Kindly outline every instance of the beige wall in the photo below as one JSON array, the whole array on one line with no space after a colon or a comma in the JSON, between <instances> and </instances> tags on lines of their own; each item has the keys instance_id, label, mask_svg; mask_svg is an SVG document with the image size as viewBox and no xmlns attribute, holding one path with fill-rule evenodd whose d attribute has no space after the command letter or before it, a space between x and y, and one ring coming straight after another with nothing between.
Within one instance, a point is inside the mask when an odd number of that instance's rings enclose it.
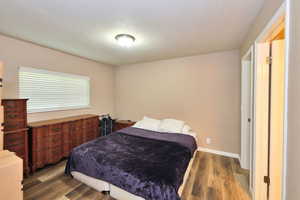
<instances>
[{"instance_id":1,"label":"beige wall","mask_svg":"<svg viewBox=\"0 0 300 200\"><path fill-rule=\"evenodd\" d=\"M291 8L292 21L291 26L290 56L289 77L289 96L288 107L289 105L288 114L288 147L287 174L287 196L286 200L298 200L300 196L299 184L300 176L299 172L300 166L300 158L299 154L300 150L300 120L299 116L300 110L300 56L299 57L300 49L300 12L299 14L300 6L300 0L291 0L292 3Z\"/></svg>"},{"instance_id":2,"label":"beige wall","mask_svg":"<svg viewBox=\"0 0 300 200\"><path fill-rule=\"evenodd\" d=\"M28 116L28 121L36 121L41 120L88 113L100 114L107 113L114 113L114 70L112 66L102 64L92 61L74 56L26 42L0 35L0 61L4 61L4 83L3 98L18 98L18 69L20 66L24 66L45 69L55 71L70 73L89 76L91 79L91 109L86 109L74 110L49 112L30 114Z\"/></svg>"},{"instance_id":3,"label":"beige wall","mask_svg":"<svg viewBox=\"0 0 300 200\"><path fill-rule=\"evenodd\" d=\"M284 1L285 0L265 0L264 6L262 8L259 14L256 18L253 24L248 33L244 43L242 46L241 51L241 55L244 55L250 47L254 42L258 36L262 31L276 12L280 7Z\"/></svg>"},{"instance_id":4,"label":"beige wall","mask_svg":"<svg viewBox=\"0 0 300 200\"><path fill-rule=\"evenodd\" d=\"M186 121L198 134L200 146L218 150L235 153L240 153L240 68L239 51L229 51L211 54L160 61L119 67L116 70L116 111L117 117L124 119L139 120L145 115L157 118L163 118L168 117L180 119ZM212 137L212 145L206 145L204 141L207 136Z\"/></svg>"}]
</instances>

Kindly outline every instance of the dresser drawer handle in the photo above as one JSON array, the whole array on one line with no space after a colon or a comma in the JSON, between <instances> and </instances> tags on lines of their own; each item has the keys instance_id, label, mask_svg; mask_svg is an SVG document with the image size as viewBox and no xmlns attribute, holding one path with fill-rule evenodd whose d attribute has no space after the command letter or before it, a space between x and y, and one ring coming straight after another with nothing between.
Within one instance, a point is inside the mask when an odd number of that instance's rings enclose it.
<instances>
[{"instance_id":1,"label":"dresser drawer handle","mask_svg":"<svg viewBox=\"0 0 300 200\"><path fill-rule=\"evenodd\" d=\"M53 138L52 137L51 142L55 143L59 143L61 140L61 138Z\"/></svg>"},{"instance_id":2,"label":"dresser drawer handle","mask_svg":"<svg viewBox=\"0 0 300 200\"><path fill-rule=\"evenodd\" d=\"M6 141L10 143L13 142L22 141L26 139L22 136L17 136L19 137L6 137L5 140Z\"/></svg>"},{"instance_id":3,"label":"dresser drawer handle","mask_svg":"<svg viewBox=\"0 0 300 200\"><path fill-rule=\"evenodd\" d=\"M60 153L60 150L52 150L53 155L54 154L56 154Z\"/></svg>"},{"instance_id":4,"label":"dresser drawer handle","mask_svg":"<svg viewBox=\"0 0 300 200\"><path fill-rule=\"evenodd\" d=\"M60 131L60 128L52 128L52 131L56 132Z\"/></svg>"},{"instance_id":5,"label":"dresser drawer handle","mask_svg":"<svg viewBox=\"0 0 300 200\"><path fill-rule=\"evenodd\" d=\"M19 115L15 114L9 114L8 117L9 119L13 119L17 117Z\"/></svg>"},{"instance_id":6,"label":"dresser drawer handle","mask_svg":"<svg viewBox=\"0 0 300 200\"><path fill-rule=\"evenodd\" d=\"M17 125L5 125L6 130L8 128L12 129L13 128L17 128L19 126Z\"/></svg>"},{"instance_id":7,"label":"dresser drawer handle","mask_svg":"<svg viewBox=\"0 0 300 200\"><path fill-rule=\"evenodd\" d=\"M16 106L10 105L6 105L7 108L10 109L14 108Z\"/></svg>"}]
</instances>

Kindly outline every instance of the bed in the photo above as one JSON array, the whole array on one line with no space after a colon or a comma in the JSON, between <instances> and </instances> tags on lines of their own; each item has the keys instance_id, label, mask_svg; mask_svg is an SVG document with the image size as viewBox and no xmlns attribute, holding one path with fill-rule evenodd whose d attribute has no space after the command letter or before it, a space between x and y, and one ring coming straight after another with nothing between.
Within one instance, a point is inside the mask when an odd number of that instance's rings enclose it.
<instances>
[{"instance_id":1,"label":"bed","mask_svg":"<svg viewBox=\"0 0 300 200\"><path fill-rule=\"evenodd\" d=\"M160 132L131 127L129 127L113 133L108 136L102 137L82 145L73 149L67 163L65 173L99 191L109 191L111 196L116 199L123 200L179 200L194 159L194 156L197 146L194 133L185 134Z\"/></svg>"}]
</instances>

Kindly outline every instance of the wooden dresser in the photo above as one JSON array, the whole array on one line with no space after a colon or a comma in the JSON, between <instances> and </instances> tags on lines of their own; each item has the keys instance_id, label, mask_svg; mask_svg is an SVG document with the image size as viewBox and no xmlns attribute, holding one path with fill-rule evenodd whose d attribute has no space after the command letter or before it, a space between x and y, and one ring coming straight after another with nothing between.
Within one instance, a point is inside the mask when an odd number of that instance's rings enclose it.
<instances>
[{"instance_id":1,"label":"wooden dresser","mask_svg":"<svg viewBox=\"0 0 300 200\"><path fill-rule=\"evenodd\" d=\"M99 117L96 115L79 115L81 116L76 116L58 119L29 123L28 125L30 129L29 134L29 157L31 172L35 172L36 169L43 167L47 164L55 163L59 161L64 157L68 157L72 149L77 146L84 143L99 137Z\"/></svg>"},{"instance_id":2,"label":"wooden dresser","mask_svg":"<svg viewBox=\"0 0 300 200\"><path fill-rule=\"evenodd\" d=\"M130 120L116 120L114 126L113 131L117 131L121 129L126 128L130 126L132 126L136 123Z\"/></svg>"},{"instance_id":3,"label":"wooden dresser","mask_svg":"<svg viewBox=\"0 0 300 200\"><path fill-rule=\"evenodd\" d=\"M4 108L4 149L11 151L16 153L16 155L23 159L23 169L25 174L29 174L28 157L28 140L27 135L28 131L27 124L27 99L2 99L2 104Z\"/></svg>"}]
</instances>

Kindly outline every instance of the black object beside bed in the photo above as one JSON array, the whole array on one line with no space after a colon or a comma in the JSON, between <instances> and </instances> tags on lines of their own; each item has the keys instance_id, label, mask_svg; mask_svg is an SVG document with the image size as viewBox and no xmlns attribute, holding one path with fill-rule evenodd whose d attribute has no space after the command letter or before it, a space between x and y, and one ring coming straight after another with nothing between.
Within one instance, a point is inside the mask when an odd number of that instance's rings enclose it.
<instances>
[{"instance_id":1,"label":"black object beside bed","mask_svg":"<svg viewBox=\"0 0 300 200\"><path fill-rule=\"evenodd\" d=\"M113 133L108 136L102 137L74 148L69 157L65 171L69 176L73 170L91 177L108 182L135 195L142 197L147 200L179 200L180 198L177 193L178 190L183 181L184 174L193 155L197 147L195 139L190 135L174 133L164 133L151 131L137 128L129 127Z\"/></svg>"}]
</instances>

